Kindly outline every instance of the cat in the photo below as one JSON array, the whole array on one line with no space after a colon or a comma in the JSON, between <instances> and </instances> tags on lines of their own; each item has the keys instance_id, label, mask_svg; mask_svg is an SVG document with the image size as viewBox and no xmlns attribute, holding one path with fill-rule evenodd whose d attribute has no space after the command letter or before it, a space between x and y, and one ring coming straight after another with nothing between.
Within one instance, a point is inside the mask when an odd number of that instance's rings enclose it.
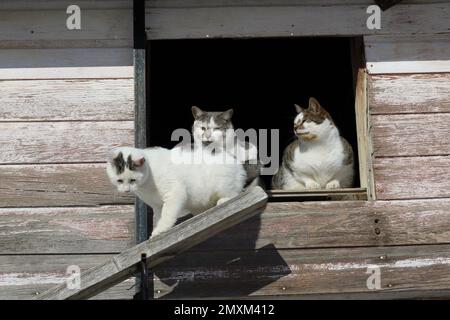
<instances>
[{"instance_id":1,"label":"cat","mask_svg":"<svg viewBox=\"0 0 450 320\"><path fill-rule=\"evenodd\" d=\"M297 139L290 144L284 151L281 165L278 171L274 176L272 180L273 189L295 190L312 189L326 189L347 188L352 187L354 175L354 164L353 151L351 146L340 134L330 115L319 103L316 99L311 97L309 100L309 105L307 110L295 104L297 114L294 121L294 131Z\"/></svg>"},{"instance_id":2,"label":"cat","mask_svg":"<svg viewBox=\"0 0 450 320\"><path fill-rule=\"evenodd\" d=\"M246 187L259 185L263 187L261 178L260 180L261 165L258 159L258 151L255 145L247 141L240 140L235 134L234 127L232 123L233 109L229 109L222 112L203 111L198 106L192 106L191 110L194 118L194 122L192 128L192 133L194 140L194 146L198 148L203 148L207 147L209 151L225 151L231 154L236 159L242 163L247 174Z\"/></svg>"},{"instance_id":3,"label":"cat","mask_svg":"<svg viewBox=\"0 0 450 320\"><path fill-rule=\"evenodd\" d=\"M179 148L168 149L159 147L144 149L128 147L119 147L111 150L107 163L107 174L112 184L116 186L119 192L131 192L152 208L157 219L156 225L152 233L151 238L170 229L176 223L177 219L190 213L195 214L202 212L214 206L219 205L236 196L244 189L246 175L242 164L215 164L211 161L206 164L184 163L173 160L193 156L196 151Z\"/></svg>"}]
</instances>

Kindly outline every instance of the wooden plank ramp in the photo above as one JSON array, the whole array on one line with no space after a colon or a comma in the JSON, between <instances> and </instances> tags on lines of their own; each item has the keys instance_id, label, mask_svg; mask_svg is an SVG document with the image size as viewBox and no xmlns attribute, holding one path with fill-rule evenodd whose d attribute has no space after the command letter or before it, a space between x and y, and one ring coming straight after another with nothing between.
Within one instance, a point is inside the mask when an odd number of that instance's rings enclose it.
<instances>
[{"instance_id":1,"label":"wooden plank ramp","mask_svg":"<svg viewBox=\"0 0 450 320\"><path fill-rule=\"evenodd\" d=\"M165 233L130 248L110 259L101 265L92 268L82 273L80 280L80 289L69 289L65 283L56 286L40 294L36 299L43 300L84 299L93 296L128 278L137 272L142 253L147 255L147 261L150 268L155 266L194 246L224 230L243 221L260 212L267 202L268 196L261 187L255 187L220 205L212 208L174 227Z\"/></svg>"}]
</instances>

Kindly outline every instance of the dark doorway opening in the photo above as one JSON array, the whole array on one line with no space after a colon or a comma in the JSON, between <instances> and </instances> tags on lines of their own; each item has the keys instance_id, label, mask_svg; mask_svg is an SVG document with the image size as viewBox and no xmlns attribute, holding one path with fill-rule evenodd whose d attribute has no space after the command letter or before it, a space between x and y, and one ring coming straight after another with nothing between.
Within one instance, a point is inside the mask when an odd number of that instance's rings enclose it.
<instances>
[{"instance_id":1,"label":"dark doorway opening","mask_svg":"<svg viewBox=\"0 0 450 320\"><path fill-rule=\"evenodd\" d=\"M147 105L148 124L147 129L149 146L173 147L176 143L171 141L171 133L178 128L191 129L193 121L191 106L196 105L204 110L219 111L234 107L233 123L235 128L280 129L280 161L284 149L295 137L292 130L295 113L294 102L306 108L309 97L314 96L332 116L341 133L352 145L355 155L355 187L359 187L354 85L351 51L351 38L323 38L244 39L159 40L149 41L147 53L148 78ZM266 185L270 186L271 177L265 176Z\"/></svg>"}]
</instances>

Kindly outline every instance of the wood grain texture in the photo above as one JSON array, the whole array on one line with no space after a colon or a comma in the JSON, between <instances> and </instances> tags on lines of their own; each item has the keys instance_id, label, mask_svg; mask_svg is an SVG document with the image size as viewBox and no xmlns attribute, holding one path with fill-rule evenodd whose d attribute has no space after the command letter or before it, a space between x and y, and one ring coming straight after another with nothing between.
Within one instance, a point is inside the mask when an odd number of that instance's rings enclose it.
<instances>
[{"instance_id":1,"label":"wood grain texture","mask_svg":"<svg viewBox=\"0 0 450 320\"><path fill-rule=\"evenodd\" d=\"M131 204L134 200L133 196L117 192L115 187L111 185L106 173L106 166L103 162L96 164L60 164L38 165L4 165L0 166L0 207L31 207L74 206L88 206L106 204Z\"/></svg>"},{"instance_id":2,"label":"wood grain texture","mask_svg":"<svg viewBox=\"0 0 450 320\"><path fill-rule=\"evenodd\" d=\"M262 214L248 220L230 229L191 249L191 251L213 251L219 248L223 250L249 250L258 249L272 244L278 249L368 246L382 246L450 243L450 218L448 214L450 207L450 199L436 199L432 200L385 201L327 201L268 203Z\"/></svg>"},{"instance_id":3,"label":"wood grain texture","mask_svg":"<svg viewBox=\"0 0 450 320\"><path fill-rule=\"evenodd\" d=\"M153 8L160 8L158 7L172 8L209 7L210 6L215 7L238 6L255 6L294 5L313 6L336 5L366 5L366 6L374 4L374 0L294 0L217 0L146 0L146 7ZM438 3L444 3L448 0L403 0L403 4Z\"/></svg>"},{"instance_id":4,"label":"wood grain texture","mask_svg":"<svg viewBox=\"0 0 450 320\"><path fill-rule=\"evenodd\" d=\"M68 266L79 266L82 271L86 270L99 264L109 259L112 255L96 255L85 254L81 255L0 255L0 300L32 299L52 286L65 282L70 275L66 273ZM93 299L132 299L135 292L135 288L131 288L134 284L134 279L131 278L111 288Z\"/></svg>"},{"instance_id":5,"label":"wood grain texture","mask_svg":"<svg viewBox=\"0 0 450 320\"><path fill-rule=\"evenodd\" d=\"M0 50L0 69L35 68L84 67L104 67L127 66L132 66L132 50L129 48L90 48L46 49L33 49L28 48L24 49L4 49Z\"/></svg>"},{"instance_id":6,"label":"wood grain texture","mask_svg":"<svg viewBox=\"0 0 450 320\"><path fill-rule=\"evenodd\" d=\"M434 113L432 114L373 115L371 118L375 157L406 156L450 155L450 118L450 113Z\"/></svg>"},{"instance_id":7,"label":"wood grain texture","mask_svg":"<svg viewBox=\"0 0 450 320\"><path fill-rule=\"evenodd\" d=\"M0 208L0 254L42 254L47 253L56 254L81 253L85 254L94 253L114 253L122 251L134 244L134 206L123 206L78 207L46 208Z\"/></svg>"},{"instance_id":8,"label":"wood grain texture","mask_svg":"<svg viewBox=\"0 0 450 320\"><path fill-rule=\"evenodd\" d=\"M87 162L106 161L108 151L114 147L134 144L134 121L117 121L88 122L4 122L0 123L0 163L5 164L40 163Z\"/></svg>"},{"instance_id":9,"label":"wood grain texture","mask_svg":"<svg viewBox=\"0 0 450 320\"><path fill-rule=\"evenodd\" d=\"M421 113L436 112L450 112L450 73L443 73L441 74L422 74L400 75L375 75L369 76L369 106L371 114Z\"/></svg>"},{"instance_id":10,"label":"wood grain texture","mask_svg":"<svg viewBox=\"0 0 450 320\"><path fill-rule=\"evenodd\" d=\"M447 213L450 207L450 199L437 199L435 200L379 201L375 202L357 201L329 201L269 203L262 214L240 224L191 249L195 251L213 251L219 248L226 250L238 250L259 248L272 244L278 249L391 245L435 244L450 243L450 218ZM0 252L5 254L80 253L120 252L133 244L133 206L103 206L101 207L55 208L34 208L0 209Z\"/></svg>"},{"instance_id":11,"label":"wood grain texture","mask_svg":"<svg viewBox=\"0 0 450 320\"><path fill-rule=\"evenodd\" d=\"M450 33L446 34L439 34L417 35L400 36L396 35L386 36L381 36L377 35L364 37L367 69L370 74L382 74L415 73L450 72L450 50L448 43L450 40Z\"/></svg>"},{"instance_id":12,"label":"wood grain texture","mask_svg":"<svg viewBox=\"0 0 450 320\"><path fill-rule=\"evenodd\" d=\"M0 69L0 80L26 80L49 79L106 79L129 78L133 77L133 66L116 66L112 67L108 66L102 66L100 67L56 67L34 68L8 68Z\"/></svg>"},{"instance_id":13,"label":"wood grain texture","mask_svg":"<svg viewBox=\"0 0 450 320\"><path fill-rule=\"evenodd\" d=\"M384 158L375 158L374 165L374 170L377 198L382 200L387 199L439 198L450 197L450 156L429 156L427 157Z\"/></svg>"},{"instance_id":14,"label":"wood grain texture","mask_svg":"<svg viewBox=\"0 0 450 320\"><path fill-rule=\"evenodd\" d=\"M256 37L260 36L273 37L334 35L344 36L374 34L415 34L448 33L448 22L450 18L450 4L436 4L408 5L399 4L383 13L382 30L371 30L367 28L366 21L368 16L366 12L367 5L329 6L259 6L184 8L146 8L146 26L148 39L212 38L229 37Z\"/></svg>"},{"instance_id":15,"label":"wood grain texture","mask_svg":"<svg viewBox=\"0 0 450 320\"><path fill-rule=\"evenodd\" d=\"M132 9L82 9L81 29L75 31L67 29L66 20L69 16L65 10L14 10L0 11L0 40L20 40L25 41L48 40L75 40L96 39L125 40L129 41L129 47L132 47Z\"/></svg>"},{"instance_id":16,"label":"wood grain texture","mask_svg":"<svg viewBox=\"0 0 450 320\"><path fill-rule=\"evenodd\" d=\"M94 79L90 80L49 80L23 81L19 80L13 81L0 81L0 90L2 94L0 105L0 121L34 121L89 120L127 120L134 121L134 88L132 79Z\"/></svg>"},{"instance_id":17,"label":"wood grain texture","mask_svg":"<svg viewBox=\"0 0 450 320\"><path fill-rule=\"evenodd\" d=\"M61 9L65 10L68 6L74 4L72 0L39 0L31 2L24 0L3 0L0 4L0 10L52 10ZM84 9L121 9L125 8L132 9L132 2L128 0L77 0L77 5Z\"/></svg>"},{"instance_id":18,"label":"wood grain texture","mask_svg":"<svg viewBox=\"0 0 450 320\"><path fill-rule=\"evenodd\" d=\"M38 299L48 300L59 299L81 299L93 296L126 279L136 272L136 268L141 260L141 254L146 254L149 268L153 267L165 260L205 240L226 229L255 215L266 203L268 196L260 187L255 187L246 191L224 203L195 216L187 222L179 224L168 231L128 249L102 264L92 268L81 274L81 289L68 289L65 284L56 286L38 296Z\"/></svg>"},{"instance_id":19,"label":"wood grain texture","mask_svg":"<svg viewBox=\"0 0 450 320\"><path fill-rule=\"evenodd\" d=\"M396 292L400 298L403 291L432 290L445 290L450 288L450 245L422 246L324 249L300 250L274 250L274 248L254 251L243 251L187 252L157 267L154 271L158 279L155 283L155 297L173 298L234 297L247 296L258 297L282 295L337 293L341 294L358 293L368 294L372 292ZM369 267L379 267L381 274L381 289L371 291L367 286L367 280L371 273L367 273Z\"/></svg>"}]
</instances>

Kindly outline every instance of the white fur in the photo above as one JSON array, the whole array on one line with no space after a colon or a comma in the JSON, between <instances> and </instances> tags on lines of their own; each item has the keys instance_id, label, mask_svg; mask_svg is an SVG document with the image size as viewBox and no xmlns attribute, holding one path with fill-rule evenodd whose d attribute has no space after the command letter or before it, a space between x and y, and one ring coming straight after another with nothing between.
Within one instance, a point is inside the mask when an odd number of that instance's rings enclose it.
<instances>
[{"instance_id":1,"label":"white fur","mask_svg":"<svg viewBox=\"0 0 450 320\"><path fill-rule=\"evenodd\" d=\"M293 162L291 165L295 174L293 174L288 170L283 170L284 189L294 190L305 189L319 189L323 188L330 189L351 187L353 180L353 164L344 165L344 147L338 129L327 119L320 124L312 122L308 123L304 122L304 128L295 133L299 134L307 132L317 137L311 141L299 139L299 145L295 150ZM294 121L301 121L303 116L301 112Z\"/></svg>"},{"instance_id":2,"label":"white fur","mask_svg":"<svg viewBox=\"0 0 450 320\"><path fill-rule=\"evenodd\" d=\"M243 167L239 164L215 164L211 162L199 164L189 164L171 161L178 157L193 156L194 151L177 148L170 150L163 148L140 149L132 148L117 148L112 151L111 160L121 151L125 159L131 154L133 160L145 157L145 163L138 171L126 169L121 175L117 175L110 160L107 165L107 173L112 183L117 186L119 191L129 191L133 193L152 208L158 219L156 226L153 231L152 237L170 229L175 223L177 219L189 213L197 214L238 195L243 190L246 176ZM128 179L136 179L134 186L122 186ZM117 179L122 179L124 183L118 184Z\"/></svg>"}]
</instances>

